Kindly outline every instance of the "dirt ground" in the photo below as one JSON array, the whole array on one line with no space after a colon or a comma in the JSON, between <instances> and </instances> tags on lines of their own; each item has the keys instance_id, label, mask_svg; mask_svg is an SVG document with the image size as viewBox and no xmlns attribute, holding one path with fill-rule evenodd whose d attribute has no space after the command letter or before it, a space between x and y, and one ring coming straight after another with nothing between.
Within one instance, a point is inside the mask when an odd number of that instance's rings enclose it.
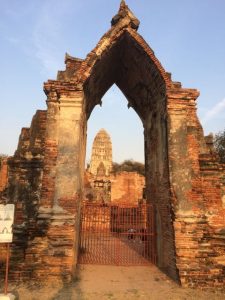
<instances>
[{"instance_id":1,"label":"dirt ground","mask_svg":"<svg viewBox=\"0 0 225 300\"><path fill-rule=\"evenodd\" d=\"M19 300L107 300L143 300L193 300L200 300L204 299L217 300L225 299L225 293L214 291L203 291L195 289L186 289L182 288L171 280L154 266L138 267L124 267L110 266L88 265L80 265L78 271L76 280L72 283L64 286L60 285L48 287L38 287L32 284L14 287L10 287L10 292L13 292Z\"/></svg>"}]
</instances>

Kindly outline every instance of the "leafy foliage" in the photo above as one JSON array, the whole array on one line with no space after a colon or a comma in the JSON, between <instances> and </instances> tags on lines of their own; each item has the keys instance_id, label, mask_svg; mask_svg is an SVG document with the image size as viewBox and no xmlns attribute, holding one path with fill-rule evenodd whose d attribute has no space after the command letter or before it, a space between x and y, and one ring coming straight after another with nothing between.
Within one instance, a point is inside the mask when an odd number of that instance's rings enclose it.
<instances>
[{"instance_id":1,"label":"leafy foliage","mask_svg":"<svg viewBox=\"0 0 225 300\"><path fill-rule=\"evenodd\" d=\"M132 172L136 172L144 176L145 174L145 167L143 163L137 162L131 159L130 160L126 160L121 163L122 164L116 163L114 161L112 172L114 173L123 172L121 171Z\"/></svg>"},{"instance_id":2,"label":"leafy foliage","mask_svg":"<svg viewBox=\"0 0 225 300\"><path fill-rule=\"evenodd\" d=\"M214 138L214 145L217 152L219 156L220 160L221 163L225 163L225 128L224 130L216 134Z\"/></svg>"}]
</instances>

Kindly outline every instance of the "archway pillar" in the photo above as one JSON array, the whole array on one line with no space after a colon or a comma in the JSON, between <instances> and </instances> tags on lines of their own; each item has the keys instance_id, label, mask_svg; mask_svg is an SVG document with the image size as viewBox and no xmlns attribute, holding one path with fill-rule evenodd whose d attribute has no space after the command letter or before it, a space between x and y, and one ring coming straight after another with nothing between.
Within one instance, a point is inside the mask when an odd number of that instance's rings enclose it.
<instances>
[{"instance_id":1,"label":"archway pillar","mask_svg":"<svg viewBox=\"0 0 225 300\"><path fill-rule=\"evenodd\" d=\"M45 84L45 90L48 96L47 104L48 106L44 164L41 199L37 219L37 231L38 235L30 242L29 250L26 254L26 259L30 268L32 264L34 276L40 278L45 277L47 271L50 280L56 278L60 278L64 281L70 280L74 273L77 260L79 235L80 215L80 205L82 197L82 193L85 152L84 149L86 145L86 123L85 114L83 111L83 91L73 86L60 86L58 82L53 82Z\"/></svg>"},{"instance_id":2,"label":"archway pillar","mask_svg":"<svg viewBox=\"0 0 225 300\"><path fill-rule=\"evenodd\" d=\"M205 218L205 210L202 192L200 168L199 163L199 155L205 148L203 135L199 134L202 130L196 114L196 100L199 94L198 90L188 89L184 89L179 86L168 91L167 100L168 126L168 146L169 168L172 212L173 214L172 219L174 230L176 262L180 280L183 286L188 286L196 284L192 274L205 273L205 267L200 258L204 256L201 252L200 242L205 230L207 226Z\"/></svg>"},{"instance_id":3,"label":"archway pillar","mask_svg":"<svg viewBox=\"0 0 225 300\"><path fill-rule=\"evenodd\" d=\"M156 262L157 266L172 278L177 281L179 280L176 263L174 233L171 212L172 211L170 189L168 144L167 135L167 128L168 118L166 104L166 98L158 98L157 105L154 110L149 112L148 116L144 121L145 153L146 181L146 192L147 200L154 205L156 241Z\"/></svg>"},{"instance_id":4,"label":"archway pillar","mask_svg":"<svg viewBox=\"0 0 225 300\"><path fill-rule=\"evenodd\" d=\"M193 174L193 166L197 163L199 155L199 148L198 141L194 140L192 145L190 145L189 141L190 127L193 134L196 129L196 117L197 119L195 108L196 104L195 101L199 94L197 90L189 89L175 88L168 91L167 100L167 108L168 120L167 124L168 136L168 150L170 182L174 197L178 200L174 200L174 207L177 212L186 212L192 209L189 199L189 193L192 187L191 181ZM190 156L190 147L191 147L195 155Z\"/></svg>"}]
</instances>

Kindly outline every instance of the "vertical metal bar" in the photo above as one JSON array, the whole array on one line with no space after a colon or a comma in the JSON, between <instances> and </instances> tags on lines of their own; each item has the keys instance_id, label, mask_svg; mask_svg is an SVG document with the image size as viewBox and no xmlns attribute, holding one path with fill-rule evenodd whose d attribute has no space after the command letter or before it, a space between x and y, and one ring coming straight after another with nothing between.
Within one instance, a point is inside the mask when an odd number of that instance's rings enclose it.
<instances>
[{"instance_id":1,"label":"vertical metal bar","mask_svg":"<svg viewBox=\"0 0 225 300\"><path fill-rule=\"evenodd\" d=\"M91 245L90 249L90 253L91 263L95 263L96 256L95 245L95 238L96 225L98 213L98 206L93 206L93 216L90 209L90 212L89 210L90 216L91 231L90 238Z\"/></svg>"},{"instance_id":2,"label":"vertical metal bar","mask_svg":"<svg viewBox=\"0 0 225 300\"><path fill-rule=\"evenodd\" d=\"M91 242L90 238L91 234L91 218L90 211L91 205L88 204L85 208L86 222L86 233L85 233L87 240L87 254L88 252L87 258L90 264L91 247Z\"/></svg>"},{"instance_id":3,"label":"vertical metal bar","mask_svg":"<svg viewBox=\"0 0 225 300\"><path fill-rule=\"evenodd\" d=\"M9 264L9 253L10 247L9 245L11 244L7 243L7 250L6 263L5 278L5 284L4 293L7 294L8 292L8 280Z\"/></svg>"},{"instance_id":4,"label":"vertical metal bar","mask_svg":"<svg viewBox=\"0 0 225 300\"><path fill-rule=\"evenodd\" d=\"M98 241L97 239L98 245L98 253L101 255L102 244L104 247L105 241L105 234L104 225L105 213L105 209L104 205L101 209L102 211L100 217L101 215L100 222L100 233ZM104 259L102 263L104 263L105 260ZM100 260L100 257L99 258Z\"/></svg>"},{"instance_id":5,"label":"vertical metal bar","mask_svg":"<svg viewBox=\"0 0 225 300\"><path fill-rule=\"evenodd\" d=\"M92 224L91 226L92 219L92 215L90 214L91 208L91 204L86 207L87 221L87 226L86 233L87 239L88 255L88 259L90 264L91 262L91 248L92 242L91 238L92 234L91 236Z\"/></svg>"},{"instance_id":6,"label":"vertical metal bar","mask_svg":"<svg viewBox=\"0 0 225 300\"><path fill-rule=\"evenodd\" d=\"M143 235L142 239L143 243L143 247L144 255L145 259L148 259L147 254L148 253L147 248L147 244L149 243L149 239L148 232L149 234L148 228L147 213L148 213L147 206L146 204L142 204L143 223Z\"/></svg>"},{"instance_id":7,"label":"vertical metal bar","mask_svg":"<svg viewBox=\"0 0 225 300\"><path fill-rule=\"evenodd\" d=\"M149 227L150 240L149 249L148 249L150 261L153 263L153 255L154 255L153 251L154 247L153 242L154 244L153 237L153 216L152 205L149 205L149 219L150 217L149 223L150 229Z\"/></svg>"},{"instance_id":8,"label":"vertical metal bar","mask_svg":"<svg viewBox=\"0 0 225 300\"><path fill-rule=\"evenodd\" d=\"M106 221L107 217L107 210L105 206L103 208L102 228L102 237L100 237L100 240L101 244L99 244L99 248L100 246L103 251L104 251L103 246L102 248L102 244L106 249L106 252L107 250L108 252L109 241L107 237L107 225ZM109 261L109 257L108 259L105 251L104 258L103 264L104 263L108 263Z\"/></svg>"},{"instance_id":9,"label":"vertical metal bar","mask_svg":"<svg viewBox=\"0 0 225 300\"><path fill-rule=\"evenodd\" d=\"M94 207L94 216L92 220L92 225L93 231L91 235L93 236L93 239L91 239L92 243L92 255L93 263L97 263L96 262L98 258L98 254L96 242L97 233L98 229L99 221L99 217L100 207L98 203L97 206Z\"/></svg>"},{"instance_id":10,"label":"vertical metal bar","mask_svg":"<svg viewBox=\"0 0 225 300\"><path fill-rule=\"evenodd\" d=\"M155 238L155 227L154 212L154 206L152 206L152 260L155 265L156 260L155 262L155 241L156 243Z\"/></svg>"},{"instance_id":11,"label":"vertical metal bar","mask_svg":"<svg viewBox=\"0 0 225 300\"><path fill-rule=\"evenodd\" d=\"M117 265L122 265L123 263L123 257L124 253L123 252L123 248L121 246L123 238L123 208L121 204L119 202L117 205L117 237L115 242L116 242L117 260Z\"/></svg>"},{"instance_id":12,"label":"vertical metal bar","mask_svg":"<svg viewBox=\"0 0 225 300\"><path fill-rule=\"evenodd\" d=\"M116 209L116 217L117 215L116 222L116 239L115 241L116 245L116 249L115 247L116 251L115 256L116 265L119 265L119 242L120 244L118 233L120 222L120 208L117 204Z\"/></svg>"},{"instance_id":13,"label":"vertical metal bar","mask_svg":"<svg viewBox=\"0 0 225 300\"><path fill-rule=\"evenodd\" d=\"M85 260L87 253L87 248L86 231L86 225L87 227L86 220L86 212L85 205L86 207L85 203L83 203L82 208L82 224L81 228L82 228L81 236L83 253L81 261L82 263L84 259Z\"/></svg>"},{"instance_id":14,"label":"vertical metal bar","mask_svg":"<svg viewBox=\"0 0 225 300\"><path fill-rule=\"evenodd\" d=\"M106 210L105 227L105 238L107 242L107 251L109 251L109 253L112 253L112 236L110 234L110 229L109 224L110 226L109 219L109 207L107 204ZM111 257L109 260L108 258L108 263L112 262L111 261ZM106 258L108 256L110 256L106 254Z\"/></svg>"},{"instance_id":15,"label":"vertical metal bar","mask_svg":"<svg viewBox=\"0 0 225 300\"><path fill-rule=\"evenodd\" d=\"M153 230L153 216L152 205L149 204L149 209L148 213L149 223L149 239L148 247L149 247L148 251L148 255L150 259L151 262L153 262L153 234L152 236Z\"/></svg>"},{"instance_id":16,"label":"vertical metal bar","mask_svg":"<svg viewBox=\"0 0 225 300\"><path fill-rule=\"evenodd\" d=\"M154 258L154 247L153 232L153 216L152 205L151 205L149 213L150 217L150 240L151 242L149 251L151 261L153 264Z\"/></svg>"},{"instance_id":17,"label":"vertical metal bar","mask_svg":"<svg viewBox=\"0 0 225 300\"><path fill-rule=\"evenodd\" d=\"M145 217L146 219L146 239L145 244L146 258L151 261L151 242L152 244L151 235L151 212L149 204L146 203Z\"/></svg>"},{"instance_id":18,"label":"vertical metal bar","mask_svg":"<svg viewBox=\"0 0 225 300\"><path fill-rule=\"evenodd\" d=\"M99 262L100 261L102 265L101 256L100 249L101 251L101 245L103 242L104 237L103 226L104 213L105 213L103 204L102 203L100 207L99 205L98 222L98 223L96 235L96 245L98 253L98 258L97 262Z\"/></svg>"},{"instance_id":19,"label":"vertical metal bar","mask_svg":"<svg viewBox=\"0 0 225 300\"><path fill-rule=\"evenodd\" d=\"M86 203L84 205L83 212L83 216L84 228L85 232L83 233L85 241L85 259L84 264L87 259L88 259L89 255L89 222L88 207Z\"/></svg>"},{"instance_id":20,"label":"vertical metal bar","mask_svg":"<svg viewBox=\"0 0 225 300\"><path fill-rule=\"evenodd\" d=\"M148 217L149 221L149 235L150 233L149 237L149 241L148 246L149 247L148 252L149 257L151 262L153 262L153 238L152 234L153 230L152 225L153 225L153 221L152 216L153 218L152 210L152 206L149 205Z\"/></svg>"},{"instance_id":21,"label":"vertical metal bar","mask_svg":"<svg viewBox=\"0 0 225 300\"><path fill-rule=\"evenodd\" d=\"M146 257L150 262L151 260L151 246L152 242L151 237L151 212L149 204L146 203L145 217L146 217L146 243L145 245Z\"/></svg>"},{"instance_id":22,"label":"vertical metal bar","mask_svg":"<svg viewBox=\"0 0 225 300\"><path fill-rule=\"evenodd\" d=\"M95 263L97 253L96 252L95 246L96 242L96 227L98 220L98 216L99 208L98 206L94 206L93 209L93 216L90 209L90 211L89 211L91 219L91 233L90 237L91 245L90 253L91 257L91 262L94 263Z\"/></svg>"},{"instance_id":23,"label":"vertical metal bar","mask_svg":"<svg viewBox=\"0 0 225 300\"><path fill-rule=\"evenodd\" d=\"M130 244L129 246L130 241L129 237L130 233L130 214L129 210L125 205L124 207L124 220L127 236L127 241L126 241L128 246L126 247L125 260L125 262L126 266L129 262L129 250Z\"/></svg>"},{"instance_id":24,"label":"vertical metal bar","mask_svg":"<svg viewBox=\"0 0 225 300\"><path fill-rule=\"evenodd\" d=\"M95 224L95 237L94 242L95 240L94 248L96 252L95 263L101 262L100 259L99 246L99 239L101 242L102 236L102 219L104 215L104 207L103 209L102 204L99 204L97 211L96 219Z\"/></svg>"},{"instance_id":25,"label":"vertical metal bar","mask_svg":"<svg viewBox=\"0 0 225 300\"><path fill-rule=\"evenodd\" d=\"M86 225L87 227L86 220L86 214L85 205L83 202L81 213L82 211L82 227L81 225L82 230L81 235L83 255L80 257L82 257L81 262L84 262L82 261L86 258L87 252L87 248L86 231Z\"/></svg>"},{"instance_id":26,"label":"vertical metal bar","mask_svg":"<svg viewBox=\"0 0 225 300\"><path fill-rule=\"evenodd\" d=\"M91 233L90 237L91 245L90 253L91 257L91 262L94 263L95 263L97 253L96 252L95 246L96 242L96 227L98 220L99 207L98 206L94 206L93 209L94 214L92 216L91 211L91 210L89 211L91 218Z\"/></svg>"},{"instance_id":27,"label":"vertical metal bar","mask_svg":"<svg viewBox=\"0 0 225 300\"><path fill-rule=\"evenodd\" d=\"M112 203L110 203L109 206L109 213L108 211L109 219L109 237L111 245L110 247L111 251L111 263L113 263L114 253L115 253L114 244L114 228L113 230L114 224L114 218L115 220L114 213L114 208Z\"/></svg>"},{"instance_id":28,"label":"vertical metal bar","mask_svg":"<svg viewBox=\"0 0 225 300\"><path fill-rule=\"evenodd\" d=\"M124 264L127 264L128 262L128 256L129 240L129 223L127 211L126 207L124 207L123 210L123 217L125 236L125 245L127 245L124 252L125 252L124 255Z\"/></svg>"},{"instance_id":29,"label":"vertical metal bar","mask_svg":"<svg viewBox=\"0 0 225 300\"><path fill-rule=\"evenodd\" d=\"M80 226L79 241L79 249L78 247L79 251L78 256L79 262L82 258L82 252L83 246L83 242L82 237L83 239L82 230L82 213L83 205L81 205L80 216Z\"/></svg>"},{"instance_id":30,"label":"vertical metal bar","mask_svg":"<svg viewBox=\"0 0 225 300\"><path fill-rule=\"evenodd\" d=\"M131 219L131 213L132 213L130 208L129 207L127 208L128 218L129 228L132 229ZM129 242L130 240L130 245L128 249L128 265L130 261L130 249L132 241L132 230L131 231L130 238Z\"/></svg>"},{"instance_id":31,"label":"vertical metal bar","mask_svg":"<svg viewBox=\"0 0 225 300\"><path fill-rule=\"evenodd\" d=\"M121 222L120 226L121 230L121 234L120 245L121 245L120 249L121 265L126 265L126 257L127 259L126 250L127 249L126 247L125 238L127 236L123 234L127 231L126 218L126 210L124 206L122 206L121 209Z\"/></svg>"},{"instance_id":32,"label":"vertical metal bar","mask_svg":"<svg viewBox=\"0 0 225 300\"><path fill-rule=\"evenodd\" d=\"M155 205L152 210L153 214L153 230L154 246L154 264L156 264L157 257L156 256L157 251L156 248L156 242L157 234L156 230L155 217Z\"/></svg>"},{"instance_id":33,"label":"vertical metal bar","mask_svg":"<svg viewBox=\"0 0 225 300\"><path fill-rule=\"evenodd\" d=\"M126 232L125 236L126 240L125 244L124 263L126 266L128 263L128 254L129 256L128 252L129 248L128 242L128 230L130 226L129 223L127 211L127 209L125 205L123 208L123 215L124 231ZM128 246L126 246L127 244Z\"/></svg>"},{"instance_id":34,"label":"vertical metal bar","mask_svg":"<svg viewBox=\"0 0 225 300\"><path fill-rule=\"evenodd\" d=\"M107 232L105 230L105 225L106 211L105 206L102 207L101 224L101 230L98 242L99 246L98 247L99 250L98 251L101 256L101 251L105 249L102 248L106 246L107 249L107 244L108 242L105 236L106 236ZM107 260L105 255L104 254L104 258L102 262L103 263L107 263Z\"/></svg>"},{"instance_id":35,"label":"vertical metal bar","mask_svg":"<svg viewBox=\"0 0 225 300\"><path fill-rule=\"evenodd\" d=\"M94 258L94 263L98 263L99 257L98 244L98 240L99 234L101 237L101 230L100 232L101 226L101 216L102 218L101 212L102 212L101 208L101 204L100 203L97 207L95 215L94 224L94 243L93 247L95 255Z\"/></svg>"},{"instance_id":36,"label":"vertical metal bar","mask_svg":"<svg viewBox=\"0 0 225 300\"><path fill-rule=\"evenodd\" d=\"M152 227L152 221L153 223L152 216L152 207L149 203L148 205L147 217L148 219L148 232L149 236L148 247L148 257L151 263L153 262L153 244Z\"/></svg>"}]
</instances>

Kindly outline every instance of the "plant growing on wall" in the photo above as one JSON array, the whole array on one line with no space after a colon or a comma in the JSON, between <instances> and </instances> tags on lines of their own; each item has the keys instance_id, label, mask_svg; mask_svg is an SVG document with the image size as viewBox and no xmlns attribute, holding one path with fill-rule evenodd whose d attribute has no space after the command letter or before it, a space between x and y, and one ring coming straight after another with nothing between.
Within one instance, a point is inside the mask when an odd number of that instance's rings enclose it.
<instances>
[{"instance_id":1,"label":"plant growing on wall","mask_svg":"<svg viewBox=\"0 0 225 300\"><path fill-rule=\"evenodd\" d=\"M221 163L225 163L225 129L222 131L217 133L214 138L214 145L217 152L219 156L220 161Z\"/></svg>"}]
</instances>

